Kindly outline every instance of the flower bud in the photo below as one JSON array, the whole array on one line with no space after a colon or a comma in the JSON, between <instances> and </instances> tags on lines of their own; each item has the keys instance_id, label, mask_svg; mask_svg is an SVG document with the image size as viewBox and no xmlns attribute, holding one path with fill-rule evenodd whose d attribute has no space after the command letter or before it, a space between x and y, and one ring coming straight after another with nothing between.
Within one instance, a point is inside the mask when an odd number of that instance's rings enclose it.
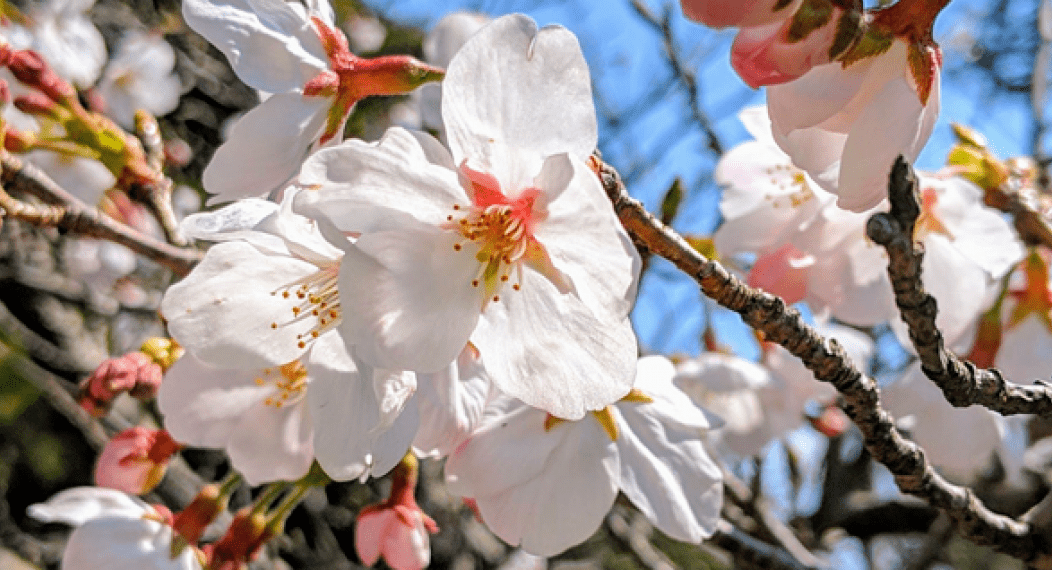
<instances>
[{"instance_id":1,"label":"flower bud","mask_svg":"<svg viewBox=\"0 0 1052 570\"><path fill-rule=\"evenodd\" d=\"M426 567L430 560L429 534L439 531L436 523L418 507L413 494L417 477L417 461L410 453L392 472L392 488L390 497L382 503L366 507L359 512L355 532L355 548L362 562L370 566L376 564L381 556L393 570L419 570Z\"/></svg>"},{"instance_id":2,"label":"flower bud","mask_svg":"<svg viewBox=\"0 0 1052 570\"><path fill-rule=\"evenodd\" d=\"M253 511L251 507L246 507L236 514L226 533L210 547L205 547L209 562L209 568L233 568L252 560L260 548L272 535L264 514L260 512Z\"/></svg>"},{"instance_id":3,"label":"flower bud","mask_svg":"<svg viewBox=\"0 0 1052 570\"><path fill-rule=\"evenodd\" d=\"M95 469L95 481L98 486L116 489L132 494L140 495L150 491L160 482L166 471L170 457L182 447L164 430L155 430L138 426L124 431L117 435L108 442L99 457Z\"/></svg>"},{"instance_id":4,"label":"flower bud","mask_svg":"<svg viewBox=\"0 0 1052 570\"><path fill-rule=\"evenodd\" d=\"M76 100L76 92L72 85L60 78L38 53L30 50L18 50L11 53L8 67L16 78L25 85L38 90L56 102L64 102Z\"/></svg>"},{"instance_id":5,"label":"flower bud","mask_svg":"<svg viewBox=\"0 0 1052 570\"><path fill-rule=\"evenodd\" d=\"M134 398L145 399L154 397L162 379L161 367L149 356L140 352L134 352L104 361L86 381L81 384L79 401L80 405L95 417L100 417L106 414L113 400L122 392L129 392Z\"/></svg>"},{"instance_id":6,"label":"flower bud","mask_svg":"<svg viewBox=\"0 0 1052 570\"><path fill-rule=\"evenodd\" d=\"M199 540L207 526L213 522L218 515L226 509L228 502L228 496L222 493L220 486L215 484L210 484L204 486L188 506L173 517L172 527L183 542L187 544L196 544Z\"/></svg>"}]
</instances>

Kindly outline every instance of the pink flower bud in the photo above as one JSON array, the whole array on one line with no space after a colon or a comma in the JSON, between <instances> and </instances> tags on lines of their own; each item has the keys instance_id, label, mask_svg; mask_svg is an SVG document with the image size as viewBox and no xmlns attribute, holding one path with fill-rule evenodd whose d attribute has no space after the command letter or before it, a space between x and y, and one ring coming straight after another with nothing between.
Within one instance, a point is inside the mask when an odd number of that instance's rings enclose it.
<instances>
[{"instance_id":1,"label":"pink flower bud","mask_svg":"<svg viewBox=\"0 0 1052 570\"><path fill-rule=\"evenodd\" d=\"M16 78L24 84L40 91L48 97L57 102L74 100L77 95L72 85L60 78L38 53L30 50L19 50L11 53L8 67Z\"/></svg>"},{"instance_id":2,"label":"pink flower bud","mask_svg":"<svg viewBox=\"0 0 1052 570\"><path fill-rule=\"evenodd\" d=\"M713 28L758 26L781 21L793 15L801 0L681 0L681 5L686 17Z\"/></svg>"},{"instance_id":3,"label":"pink flower bud","mask_svg":"<svg viewBox=\"0 0 1052 570\"><path fill-rule=\"evenodd\" d=\"M122 432L108 442L99 457L95 469L95 479L96 485L120 490L132 494L143 494L153 489L163 479L170 457L182 447L164 430L155 430L138 426Z\"/></svg>"},{"instance_id":4,"label":"pink flower bud","mask_svg":"<svg viewBox=\"0 0 1052 570\"><path fill-rule=\"evenodd\" d=\"M418 507L413 494L416 483L416 458L408 455L392 472L392 486L391 495L385 502L365 507L358 515L355 533L355 547L361 561L370 566L376 564L382 555L388 566L396 570L419 570L427 566L430 560L429 534L439 531L436 523Z\"/></svg>"},{"instance_id":5,"label":"pink flower bud","mask_svg":"<svg viewBox=\"0 0 1052 570\"><path fill-rule=\"evenodd\" d=\"M122 392L129 392L134 398L145 399L154 397L160 385L163 375L161 367L150 357L140 352L134 352L104 361L87 380L82 383L79 404L95 417L101 417L107 412L113 400Z\"/></svg>"},{"instance_id":6,"label":"pink flower bud","mask_svg":"<svg viewBox=\"0 0 1052 570\"><path fill-rule=\"evenodd\" d=\"M19 110L29 115L52 117L56 116L58 109L57 104L50 98L38 92L32 92L16 97L13 102L14 106Z\"/></svg>"}]
</instances>

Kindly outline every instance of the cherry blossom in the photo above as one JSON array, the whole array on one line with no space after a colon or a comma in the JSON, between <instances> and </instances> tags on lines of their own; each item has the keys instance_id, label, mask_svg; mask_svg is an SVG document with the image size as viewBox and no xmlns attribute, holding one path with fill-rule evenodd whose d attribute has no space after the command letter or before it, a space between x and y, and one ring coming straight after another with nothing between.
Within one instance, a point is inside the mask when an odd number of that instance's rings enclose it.
<instances>
[{"instance_id":1,"label":"cherry blossom","mask_svg":"<svg viewBox=\"0 0 1052 570\"><path fill-rule=\"evenodd\" d=\"M303 476L315 458L332 478L342 480L387 472L405 454L416 432L418 419L411 399L417 382L411 373L377 370L357 363L336 330L342 310L336 282L342 251L324 238L315 224L287 209L295 193L290 191L284 206L256 199L241 200L218 211L189 216L182 226L190 236L224 241L210 248L201 264L183 281L171 287L161 304L172 334L190 353L173 366L158 398L168 429L181 441L200 446L225 448L236 466L251 483Z\"/></svg>"},{"instance_id":2,"label":"cherry blossom","mask_svg":"<svg viewBox=\"0 0 1052 570\"><path fill-rule=\"evenodd\" d=\"M940 83L938 70L940 59L936 51L931 56L936 71L926 78L929 84L919 85L911 70L909 59L912 50L920 49L896 38L882 54L847 63L835 62L817 66L795 81L768 87L768 105L775 141L789 155L793 162L826 190L835 194L840 207L856 212L862 212L878 204L886 195L887 182L892 163L900 154L910 161L915 160L932 132L939 111Z\"/></svg>"},{"instance_id":3,"label":"cherry blossom","mask_svg":"<svg viewBox=\"0 0 1052 570\"><path fill-rule=\"evenodd\" d=\"M75 487L60 492L44 503L32 505L27 510L28 515L43 522L62 522L76 527L67 542L62 561L63 570L106 570L118 567L151 570L203 570L203 565L195 548L185 547L173 554L173 532L167 515L138 499L116 490L92 487Z\"/></svg>"},{"instance_id":4,"label":"cherry blossom","mask_svg":"<svg viewBox=\"0 0 1052 570\"><path fill-rule=\"evenodd\" d=\"M754 362L719 352L705 352L697 357L686 360L677 365L674 383L697 404L720 416L725 422L720 429L710 432L714 439L720 442L733 452L743 456L750 456L757 453L776 433L770 431L759 393L776 382L764 367Z\"/></svg>"},{"instance_id":5,"label":"cherry blossom","mask_svg":"<svg viewBox=\"0 0 1052 570\"><path fill-rule=\"evenodd\" d=\"M429 31L422 45L425 61L439 67L447 67L458 50L466 43L469 38L490 21L490 18L482 14L473 12L457 11L446 15ZM423 126L441 134L444 130L441 112L441 98L442 88L440 83L429 83L414 92L418 99L421 121Z\"/></svg>"},{"instance_id":6,"label":"cherry blossom","mask_svg":"<svg viewBox=\"0 0 1052 570\"><path fill-rule=\"evenodd\" d=\"M855 42L860 32L861 13L857 10L847 10L828 0L804 0L793 15L783 20L743 27L735 38L731 51L731 62L733 67L747 84L754 88L788 82L803 75L815 66L829 63L839 56Z\"/></svg>"},{"instance_id":7,"label":"cherry blossom","mask_svg":"<svg viewBox=\"0 0 1052 570\"><path fill-rule=\"evenodd\" d=\"M478 348L492 381L503 391L561 417L576 419L627 394L637 346L627 317L635 292L639 261L597 179L584 162L596 145L597 128L587 68L575 37L561 27L538 29L530 19L514 14L495 21L468 40L450 64L444 84L443 112L451 154L429 136L392 128L377 145L352 141L317 152L306 162L298 180L311 189L298 193L295 204L300 213L330 221L342 231L360 235L342 260L339 284L344 311L341 332L362 359L378 367L430 373L445 368L471 342Z\"/></svg>"},{"instance_id":8,"label":"cherry blossom","mask_svg":"<svg viewBox=\"0 0 1052 570\"><path fill-rule=\"evenodd\" d=\"M245 196L258 196L281 187L296 172L311 146L331 140L337 143L342 137L342 129L353 104L366 96L405 93L428 81L439 80L442 72L407 56L389 56L366 60L351 54L345 35L334 26L332 9L327 0L312 0L306 10L302 4L271 0L237 0L226 2L207 0L189 0L183 3L183 15L189 25L224 52L239 77L252 87L270 94L262 104L247 113L231 130L229 140L216 152L203 177L205 188L215 195L211 200L221 202ZM245 164L257 165L245 170Z\"/></svg>"},{"instance_id":9,"label":"cherry blossom","mask_svg":"<svg viewBox=\"0 0 1052 570\"><path fill-rule=\"evenodd\" d=\"M492 384L476 349L470 343L447 369L436 373L419 375L418 389L415 397L422 423L413 442L414 451L421 457L439 458L448 455L474 431L481 422L485 406L493 395Z\"/></svg>"},{"instance_id":10,"label":"cherry blossom","mask_svg":"<svg viewBox=\"0 0 1052 570\"><path fill-rule=\"evenodd\" d=\"M722 472L705 451L702 439L714 421L673 385L674 366L664 357L645 357L638 362L636 388L629 397L587 418L572 422L559 420L510 398L494 400L480 429L451 455L445 466L450 491L473 499L485 524L504 541L537 555L554 555L586 539L596 531L620 490L657 528L674 539L696 543L711 535L718 519L722 495Z\"/></svg>"},{"instance_id":11,"label":"cherry blossom","mask_svg":"<svg viewBox=\"0 0 1052 570\"><path fill-rule=\"evenodd\" d=\"M171 46L159 35L136 31L129 31L121 38L116 54L107 65L97 86L97 93L105 103L105 113L127 129L132 129L135 123L134 118L136 110L142 109L153 115L164 115L174 110L178 104L182 88L179 78L172 72L175 65L175 53Z\"/></svg>"}]
</instances>

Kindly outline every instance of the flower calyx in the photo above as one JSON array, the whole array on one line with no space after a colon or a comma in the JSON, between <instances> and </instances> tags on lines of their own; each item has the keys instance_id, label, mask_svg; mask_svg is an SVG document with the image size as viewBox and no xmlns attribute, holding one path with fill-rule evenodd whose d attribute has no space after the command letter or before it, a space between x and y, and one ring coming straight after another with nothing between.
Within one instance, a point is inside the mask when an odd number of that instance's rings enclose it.
<instances>
[{"instance_id":1,"label":"flower calyx","mask_svg":"<svg viewBox=\"0 0 1052 570\"><path fill-rule=\"evenodd\" d=\"M441 80L444 75L444 70L426 64L408 55L383 56L369 59L359 57L351 52L345 35L315 16L312 21L328 57L330 69L322 71L303 86L304 96L333 98L333 103L329 110L324 132L320 140L323 144L335 137L354 104L367 96L405 94L426 83Z\"/></svg>"}]
</instances>

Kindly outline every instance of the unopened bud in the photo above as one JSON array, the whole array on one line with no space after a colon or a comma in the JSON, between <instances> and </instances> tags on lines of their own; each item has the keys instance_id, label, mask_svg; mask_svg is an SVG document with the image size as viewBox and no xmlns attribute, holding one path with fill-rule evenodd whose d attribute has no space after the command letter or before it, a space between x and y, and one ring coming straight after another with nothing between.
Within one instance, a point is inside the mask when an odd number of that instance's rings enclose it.
<instances>
[{"instance_id":1,"label":"unopened bud","mask_svg":"<svg viewBox=\"0 0 1052 570\"><path fill-rule=\"evenodd\" d=\"M59 106L50 98L39 92L31 92L14 98L13 104L16 108L26 114L34 116L40 116L59 119Z\"/></svg>"},{"instance_id":2,"label":"unopened bud","mask_svg":"<svg viewBox=\"0 0 1052 570\"><path fill-rule=\"evenodd\" d=\"M208 484L203 487L191 503L184 509L173 517L172 526L175 532L185 544L195 545L199 541L207 526L213 522L219 514L226 509L228 502L228 497L222 493L219 484Z\"/></svg>"},{"instance_id":3,"label":"unopened bud","mask_svg":"<svg viewBox=\"0 0 1052 570\"><path fill-rule=\"evenodd\" d=\"M208 551L210 568L225 567L232 563L239 564L251 561L265 542L272 537L264 514L253 510L251 507L246 507L236 514L227 531Z\"/></svg>"},{"instance_id":4,"label":"unopened bud","mask_svg":"<svg viewBox=\"0 0 1052 570\"><path fill-rule=\"evenodd\" d=\"M410 56L404 55L395 55L361 60L355 66L357 86L362 96L377 95L394 95L407 93L426 83L439 81L446 75L444 70L424 63Z\"/></svg>"},{"instance_id":5,"label":"unopened bud","mask_svg":"<svg viewBox=\"0 0 1052 570\"><path fill-rule=\"evenodd\" d=\"M98 486L111 488L138 495L148 492L158 485L165 474L170 458L182 447L164 430L154 430L139 426L123 431L108 442L99 457L95 469L95 481Z\"/></svg>"},{"instance_id":6,"label":"unopened bud","mask_svg":"<svg viewBox=\"0 0 1052 570\"><path fill-rule=\"evenodd\" d=\"M79 404L96 418L106 414L113 400L122 392L128 392L134 397L141 399L153 398L159 388L163 375L161 367L149 356L141 352L134 352L104 361L86 381L81 384Z\"/></svg>"},{"instance_id":7,"label":"unopened bud","mask_svg":"<svg viewBox=\"0 0 1052 570\"><path fill-rule=\"evenodd\" d=\"M166 371L186 352L174 339L159 337L152 337L143 342L140 347L140 351L148 356L155 363L161 367L162 371Z\"/></svg>"},{"instance_id":8,"label":"unopened bud","mask_svg":"<svg viewBox=\"0 0 1052 570\"><path fill-rule=\"evenodd\" d=\"M76 97L76 92L72 85L60 78L39 54L31 50L19 50L11 53L8 63L8 67L16 78L25 85L38 90L48 97L57 102L73 101Z\"/></svg>"}]
</instances>

